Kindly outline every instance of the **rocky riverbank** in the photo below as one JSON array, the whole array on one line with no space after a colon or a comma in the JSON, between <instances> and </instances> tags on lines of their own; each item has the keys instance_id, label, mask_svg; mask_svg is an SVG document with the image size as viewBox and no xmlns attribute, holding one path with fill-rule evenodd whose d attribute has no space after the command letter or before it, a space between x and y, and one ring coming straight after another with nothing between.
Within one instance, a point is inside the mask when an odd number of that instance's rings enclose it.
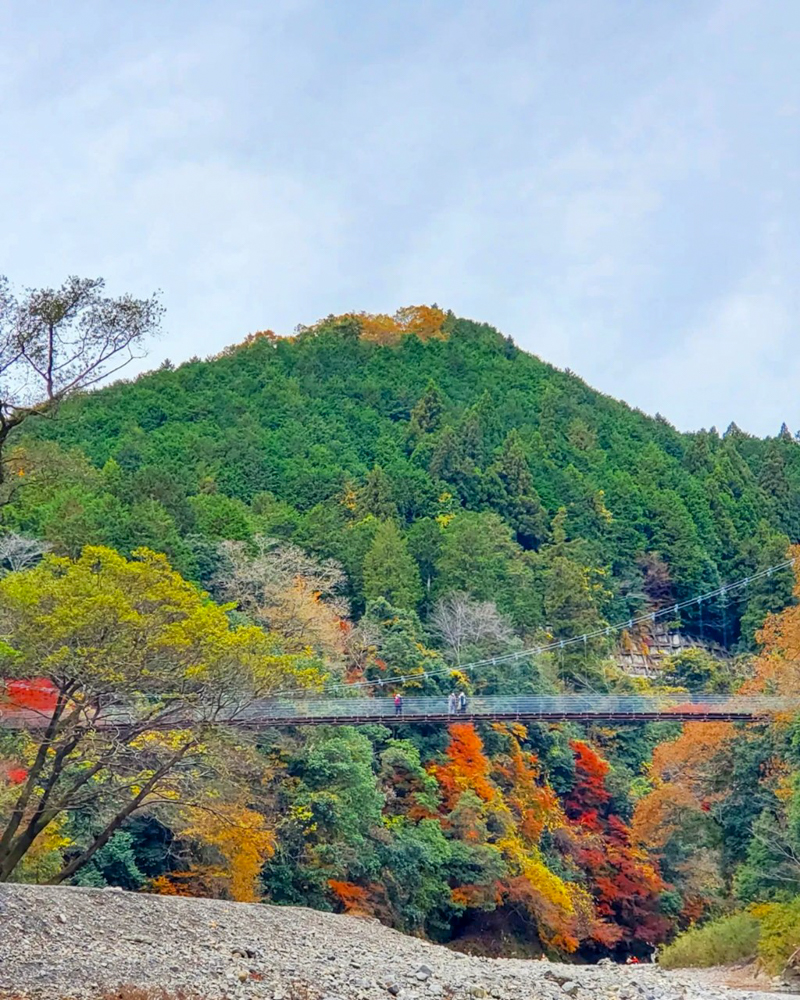
<instances>
[{"instance_id":1,"label":"rocky riverbank","mask_svg":"<svg viewBox=\"0 0 800 1000\"><path fill-rule=\"evenodd\" d=\"M188 997L281 1000L578 1000L763 1000L776 994L722 986L718 974L663 971L653 966L573 966L544 962L470 957L387 929L375 921L302 909L141 895L112 890L0 885L0 997L36 1000L79 1000L101 996L126 985L162 989Z\"/></svg>"}]
</instances>

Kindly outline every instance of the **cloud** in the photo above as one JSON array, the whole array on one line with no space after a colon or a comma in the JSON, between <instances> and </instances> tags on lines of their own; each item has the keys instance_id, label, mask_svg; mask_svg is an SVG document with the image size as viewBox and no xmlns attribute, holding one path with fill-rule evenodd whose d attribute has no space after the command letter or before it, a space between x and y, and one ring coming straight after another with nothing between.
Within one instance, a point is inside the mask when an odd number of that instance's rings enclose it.
<instances>
[{"instance_id":1,"label":"cloud","mask_svg":"<svg viewBox=\"0 0 800 1000\"><path fill-rule=\"evenodd\" d=\"M621 5L609 0L507 0L499 5L327 4L313 0L264 5L245 0L199 3L188 20L180 5L78 2L61 16L42 17L33 6L11 1L0 21L5 32L0 70L0 125L6 138L0 255L14 281L30 284L59 283L66 273L103 274L113 291L165 289L167 335L151 359L213 353L258 327L290 333L296 323L351 309L390 311L405 303L434 302L496 325L547 360L576 371L602 389L688 428L730 420L762 433L774 432L777 415L800 427L792 335L799 303L791 290L800 255L795 113L800 101L793 36L800 27L800 10L789 4L724 3Z\"/></svg>"}]
</instances>

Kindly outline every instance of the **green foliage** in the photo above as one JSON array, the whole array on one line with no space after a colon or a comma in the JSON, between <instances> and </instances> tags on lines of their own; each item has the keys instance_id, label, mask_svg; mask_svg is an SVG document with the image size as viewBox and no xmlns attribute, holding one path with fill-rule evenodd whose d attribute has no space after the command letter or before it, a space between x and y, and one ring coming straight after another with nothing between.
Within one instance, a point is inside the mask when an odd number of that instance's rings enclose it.
<instances>
[{"instance_id":1,"label":"green foliage","mask_svg":"<svg viewBox=\"0 0 800 1000\"><path fill-rule=\"evenodd\" d=\"M47 676L97 705L119 692L142 710L162 696L301 683L314 679L322 663L298 650L313 646L330 676L366 679L379 691L445 695L455 681L473 694L632 689L638 682L608 669L611 641L600 635L585 644L452 677L447 666L569 637L673 603L777 563L800 533L800 448L785 436L761 441L738 432L685 434L595 392L574 376L551 368L486 326L422 307L392 317L334 316L285 340L262 334L208 362L193 361L65 402L57 421L31 422L5 444L12 490L0 512L0 529L40 538L54 548L41 566L0 580L0 670L10 677ZM649 761L678 736L676 727L531 727L462 733L460 750L439 726L287 731L262 737L257 760L242 742L199 741L164 795L238 793L237 814L266 820L275 840L262 874L264 893L275 902L369 911L405 930L448 941L481 912L495 908L498 924L562 952L581 947L587 958L700 918L733 887L740 901L786 906L800 850L796 780L800 759L792 727L745 730L711 748L674 796L670 767L654 772ZM219 893L219 852L198 846L166 801L130 815L79 869L80 882ZM113 818L133 774L144 776L171 750L166 739L102 777L101 789L113 793L100 812L68 808L69 822L45 826L13 877L51 879ZM254 558L263 537L304 558L335 561L350 608L328 618L325 644L310 641L307 626L327 599L325 588L306 586L286 563L280 581L267 565L258 603L248 605L231 589L223 542L237 541L242 559ZM791 574L778 573L740 591L683 611L683 631L739 653L753 649L764 616L790 601ZM741 914L678 939L675 954L753 953L752 918ZM700 647L667 661L667 682L690 690L725 692L738 680ZM5 820L35 750L17 737L0 741L0 819ZM456 595L485 625L454 647L436 625L436 612ZM97 733L59 779L75 782L103 748ZM794 917L776 908L766 940L790 941ZM261 829L265 852L246 861L255 879L271 837ZM222 608L187 579L237 604ZM651 835L642 848L631 842L633 827ZM33 812L42 794L40 782L25 809ZM605 918L627 912L617 927Z\"/></svg>"},{"instance_id":2,"label":"green foliage","mask_svg":"<svg viewBox=\"0 0 800 1000\"><path fill-rule=\"evenodd\" d=\"M744 912L720 918L701 927L694 927L686 931L660 953L659 964L668 969L688 967L706 967L736 963L755 957L759 946L760 923L752 914Z\"/></svg>"},{"instance_id":3,"label":"green foliage","mask_svg":"<svg viewBox=\"0 0 800 1000\"><path fill-rule=\"evenodd\" d=\"M362 318L326 320L288 340L259 336L213 360L164 369L64 404L59 421L26 425L23 444L26 485L2 514L8 527L33 533L74 555L85 544L110 544L124 552L146 541L196 579L210 578L198 540L249 539L255 531L286 537L344 564L357 610L375 595L416 608L421 591L404 549L409 545L427 590L467 589L481 599L493 599L522 632L551 624L543 607L544 569L521 556L548 548L553 520L564 507L568 539L587 543L568 556L578 569L550 567L566 583L584 569L603 570L619 616L635 609L641 553L658 553L669 571L676 599L758 569L800 531L792 511L800 508L800 448L781 437L764 442L739 434L680 435L663 420L653 420L594 392L579 380L513 348L491 327L449 317L438 336L352 336ZM761 614L785 598L785 580L742 604L686 611L685 626L731 645L740 637L749 644ZM54 477L44 474L77 446L93 464ZM49 447L46 462L37 458L45 440L59 442L64 452ZM440 518L441 537L416 525ZM396 525L383 528L365 569L378 527L369 518ZM388 573L395 560L400 578L393 585Z\"/></svg>"},{"instance_id":4,"label":"green foliage","mask_svg":"<svg viewBox=\"0 0 800 1000\"><path fill-rule=\"evenodd\" d=\"M111 885L130 890L138 890L145 884L145 877L137 865L132 835L126 831L117 831L105 846L98 850L88 864L78 871L71 882L76 885L99 888Z\"/></svg>"},{"instance_id":5,"label":"green foliage","mask_svg":"<svg viewBox=\"0 0 800 1000\"><path fill-rule=\"evenodd\" d=\"M690 648L665 660L663 667L666 682L677 687L682 687L692 692L722 693L731 690L732 680L730 673L725 671L719 660L702 648Z\"/></svg>"},{"instance_id":6,"label":"green foliage","mask_svg":"<svg viewBox=\"0 0 800 1000\"><path fill-rule=\"evenodd\" d=\"M364 560L363 575L364 596L368 600L383 599L402 608L414 609L422 596L419 571L406 542L393 521L384 521L378 526Z\"/></svg>"}]
</instances>

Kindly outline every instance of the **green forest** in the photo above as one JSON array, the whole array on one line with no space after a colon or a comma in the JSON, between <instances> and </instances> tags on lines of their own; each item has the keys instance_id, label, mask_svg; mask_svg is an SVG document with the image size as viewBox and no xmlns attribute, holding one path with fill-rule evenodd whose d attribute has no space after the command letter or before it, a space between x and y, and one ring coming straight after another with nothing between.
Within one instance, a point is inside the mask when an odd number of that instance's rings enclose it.
<instances>
[{"instance_id":1,"label":"green forest","mask_svg":"<svg viewBox=\"0 0 800 1000\"><path fill-rule=\"evenodd\" d=\"M647 647L646 629L622 630L561 649L471 670L471 662L551 643L664 609L786 562L800 541L800 444L785 426L765 440L731 427L686 433L593 390L573 373L551 367L491 327L430 306L405 308L393 316L333 315L286 338L264 331L208 360L196 359L90 391L84 382L49 406L0 423L5 473L0 486L0 668L7 717L34 711L51 721L47 730L0 726L0 880L47 881L298 905L374 916L399 929L481 953L625 958L692 935L746 920L749 945L777 968L800 943L800 727L792 716L764 724L451 724L232 731L214 711L226 698L245 703L289 687L341 694L357 682L359 691L446 696L455 686L476 694L676 691L800 694L800 562L782 569L666 617L688 643L649 678L623 671L618 652ZM97 725L121 701L135 706L136 723L123 738ZM207 712L193 729L169 728L177 710L202 704Z\"/></svg>"}]
</instances>

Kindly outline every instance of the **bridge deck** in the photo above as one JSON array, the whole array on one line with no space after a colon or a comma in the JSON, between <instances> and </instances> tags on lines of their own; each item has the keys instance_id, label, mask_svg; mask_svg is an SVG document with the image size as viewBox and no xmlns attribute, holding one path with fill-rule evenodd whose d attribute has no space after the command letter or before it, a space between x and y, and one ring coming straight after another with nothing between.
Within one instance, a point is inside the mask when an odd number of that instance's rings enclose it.
<instances>
[{"instance_id":1,"label":"bridge deck","mask_svg":"<svg viewBox=\"0 0 800 1000\"><path fill-rule=\"evenodd\" d=\"M648 722L653 721L746 721L789 707L784 699L744 698L709 695L668 694L662 696L596 695L522 696L492 696L469 698L465 713L449 713L446 700L441 697L404 697L401 713L397 714L391 698L308 699L303 701L264 701L251 706L237 717L237 724L255 728L285 725L337 725L422 723L443 724L464 721L580 721Z\"/></svg>"},{"instance_id":2,"label":"bridge deck","mask_svg":"<svg viewBox=\"0 0 800 1000\"><path fill-rule=\"evenodd\" d=\"M451 724L461 722L547 722L570 721L582 722L607 721L635 723L662 721L684 722L689 721L700 722L723 721L733 722L752 721L761 715L750 712L726 712L722 711L694 712L612 712L522 712L448 713L365 715L303 716L280 717L270 716L239 720L234 724L246 728L271 728L290 725L305 726L333 725L337 726L375 724L391 725L406 724Z\"/></svg>"},{"instance_id":3,"label":"bridge deck","mask_svg":"<svg viewBox=\"0 0 800 1000\"><path fill-rule=\"evenodd\" d=\"M187 707L160 720L163 728L183 728L200 721L215 721L252 729L298 726L385 724L450 724L456 722L520 722L599 721L640 723L657 721L740 722L763 718L775 713L800 710L800 699L677 694L643 696L633 695L572 695L546 696L491 696L470 698L464 713L449 713L447 699L440 697L404 697L401 713L397 713L391 698L307 698L303 700L271 699L206 711L201 705ZM16 709L0 706L0 728L40 728L47 724L46 714ZM119 704L113 708L107 706L93 722L98 727L127 727L136 717Z\"/></svg>"}]
</instances>

